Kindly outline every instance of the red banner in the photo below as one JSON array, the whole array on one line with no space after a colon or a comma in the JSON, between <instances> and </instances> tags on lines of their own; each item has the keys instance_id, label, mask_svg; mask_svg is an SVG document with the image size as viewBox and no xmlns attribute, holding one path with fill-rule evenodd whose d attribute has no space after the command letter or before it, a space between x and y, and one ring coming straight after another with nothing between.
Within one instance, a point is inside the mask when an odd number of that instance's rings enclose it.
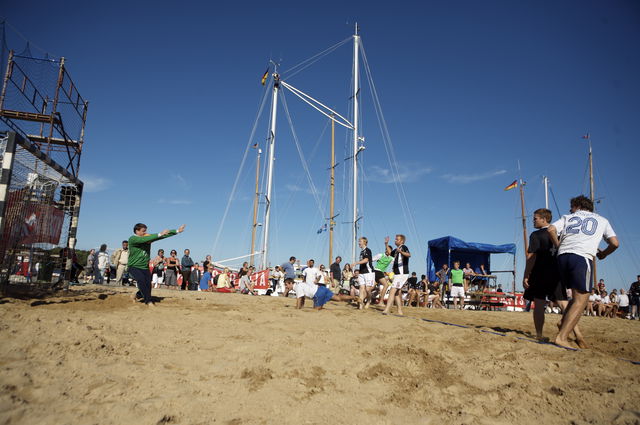
<instances>
[{"instance_id":1,"label":"red banner","mask_svg":"<svg viewBox=\"0 0 640 425\"><path fill-rule=\"evenodd\" d=\"M3 239L17 245L22 244L45 243L56 245L59 243L61 233L64 220L64 212L60 209L53 205L47 204L42 204L31 200L31 189L23 189L21 190L13 191L9 193L5 219L6 219L3 232Z\"/></svg>"}]
</instances>

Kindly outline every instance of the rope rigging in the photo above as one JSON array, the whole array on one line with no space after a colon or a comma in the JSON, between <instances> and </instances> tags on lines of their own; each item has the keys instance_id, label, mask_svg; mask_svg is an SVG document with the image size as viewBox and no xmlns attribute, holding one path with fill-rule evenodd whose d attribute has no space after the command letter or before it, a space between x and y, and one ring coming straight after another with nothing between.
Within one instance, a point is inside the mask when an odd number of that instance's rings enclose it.
<instances>
[{"instance_id":1,"label":"rope rigging","mask_svg":"<svg viewBox=\"0 0 640 425\"><path fill-rule=\"evenodd\" d=\"M331 53L335 50L351 40L353 38L349 37L345 39L326 49L309 58L286 70L282 73L283 77L290 78L307 68L325 56ZM292 71L300 67L302 67L294 72ZM287 73L291 72L291 74Z\"/></svg>"},{"instance_id":2,"label":"rope rigging","mask_svg":"<svg viewBox=\"0 0 640 425\"><path fill-rule=\"evenodd\" d=\"M252 141L254 138L260 116L261 116L268 97L269 90L264 90L263 96L251 130L250 135L247 141L241 162L233 184L231 192L226 205L220 225L217 230L213 245L212 252L215 256L221 234L228 215L232 200L234 199L240 178L244 168L248 153L252 145Z\"/></svg>"},{"instance_id":3,"label":"rope rigging","mask_svg":"<svg viewBox=\"0 0 640 425\"><path fill-rule=\"evenodd\" d=\"M415 218L411 212L407 196L402 183L397 161L386 121L383 114L381 105L377 91L363 45L361 42L360 48L366 75L368 80L372 96L374 108L382 136L383 143L390 167L392 171L395 188L402 207L405 223L410 227L410 231L418 242L422 240L416 226Z\"/></svg>"}]
</instances>

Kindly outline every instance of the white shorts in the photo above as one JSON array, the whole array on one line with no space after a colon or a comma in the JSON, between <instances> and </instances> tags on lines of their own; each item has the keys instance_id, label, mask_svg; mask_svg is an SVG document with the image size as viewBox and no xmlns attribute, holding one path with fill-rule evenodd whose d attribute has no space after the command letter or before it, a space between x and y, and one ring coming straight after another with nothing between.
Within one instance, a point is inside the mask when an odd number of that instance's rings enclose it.
<instances>
[{"instance_id":1,"label":"white shorts","mask_svg":"<svg viewBox=\"0 0 640 425\"><path fill-rule=\"evenodd\" d=\"M360 286L373 287L375 283L375 273L367 273L363 274L358 275L358 281Z\"/></svg>"},{"instance_id":2,"label":"white shorts","mask_svg":"<svg viewBox=\"0 0 640 425\"><path fill-rule=\"evenodd\" d=\"M164 279L163 276L158 276L157 274L153 273L152 276L152 283L155 284L162 284Z\"/></svg>"},{"instance_id":3,"label":"white shorts","mask_svg":"<svg viewBox=\"0 0 640 425\"><path fill-rule=\"evenodd\" d=\"M409 274L396 274L393 279L392 286L393 288L400 289L404 286L409 276Z\"/></svg>"},{"instance_id":4,"label":"white shorts","mask_svg":"<svg viewBox=\"0 0 640 425\"><path fill-rule=\"evenodd\" d=\"M451 298L460 297L464 298L465 296L464 287L462 286L451 286Z\"/></svg>"}]
</instances>

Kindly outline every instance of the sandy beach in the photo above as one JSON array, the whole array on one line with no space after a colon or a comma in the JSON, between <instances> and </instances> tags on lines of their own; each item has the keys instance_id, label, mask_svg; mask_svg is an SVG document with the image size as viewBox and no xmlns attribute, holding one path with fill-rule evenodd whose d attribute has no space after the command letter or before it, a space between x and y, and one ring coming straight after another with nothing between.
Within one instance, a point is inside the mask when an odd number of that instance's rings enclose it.
<instances>
[{"instance_id":1,"label":"sandy beach","mask_svg":"<svg viewBox=\"0 0 640 425\"><path fill-rule=\"evenodd\" d=\"M580 323L591 348L575 352L531 341L533 326L530 313L463 311L405 308L406 317L382 316L377 306L362 312L344 303L329 302L324 311L294 310L295 299L228 294L153 290L159 301L154 309L130 301L132 289L100 287L89 285L52 297L37 299L0 298L0 386L0 424L332 424L336 423L409 424L500 424L523 423L556 424L640 424L640 366L629 361L640 361L640 322L584 316ZM547 315L546 335L553 336L559 315Z\"/></svg>"}]
</instances>

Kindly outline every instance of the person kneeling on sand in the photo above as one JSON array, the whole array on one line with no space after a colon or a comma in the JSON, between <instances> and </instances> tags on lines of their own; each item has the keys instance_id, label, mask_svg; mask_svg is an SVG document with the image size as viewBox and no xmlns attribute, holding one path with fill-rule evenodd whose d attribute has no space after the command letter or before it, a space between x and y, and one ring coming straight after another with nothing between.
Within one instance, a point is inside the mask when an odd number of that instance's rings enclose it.
<instances>
[{"instance_id":1,"label":"person kneeling on sand","mask_svg":"<svg viewBox=\"0 0 640 425\"><path fill-rule=\"evenodd\" d=\"M250 266L247 270L243 267L240 271L239 290L241 294L247 294L258 295L254 289L254 285L249 276L254 272L254 267Z\"/></svg>"},{"instance_id":2,"label":"person kneeling on sand","mask_svg":"<svg viewBox=\"0 0 640 425\"><path fill-rule=\"evenodd\" d=\"M305 298L313 299L314 305L314 309L319 310L329 301L355 301L361 304L361 299L356 296L335 294L325 286L315 284L306 282L298 282L294 284L293 279L285 279L285 285L288 291L294 290L297 298L296 305L296 309L303 309Z\"/></svg>"},{"instance_id":3,"label":"person kneeling on sand","mask_svg":"<svg viewBox=\"0 0 640 425\"><path fill-rule=\"evenodd\" d=\"M134 236L131 236L128 241L129 249L128 265L129 273L138 284L138 292L133 295L134 302L141 297L146 305L153 306L151 295L151 274L149 268L150 253L151 243L157 240L164 239L182 232L186 229L184 224L176 230L165 230L156 234L147 234L147 225L138 222L133 228Z\"/></svg>"}]
</instances>

